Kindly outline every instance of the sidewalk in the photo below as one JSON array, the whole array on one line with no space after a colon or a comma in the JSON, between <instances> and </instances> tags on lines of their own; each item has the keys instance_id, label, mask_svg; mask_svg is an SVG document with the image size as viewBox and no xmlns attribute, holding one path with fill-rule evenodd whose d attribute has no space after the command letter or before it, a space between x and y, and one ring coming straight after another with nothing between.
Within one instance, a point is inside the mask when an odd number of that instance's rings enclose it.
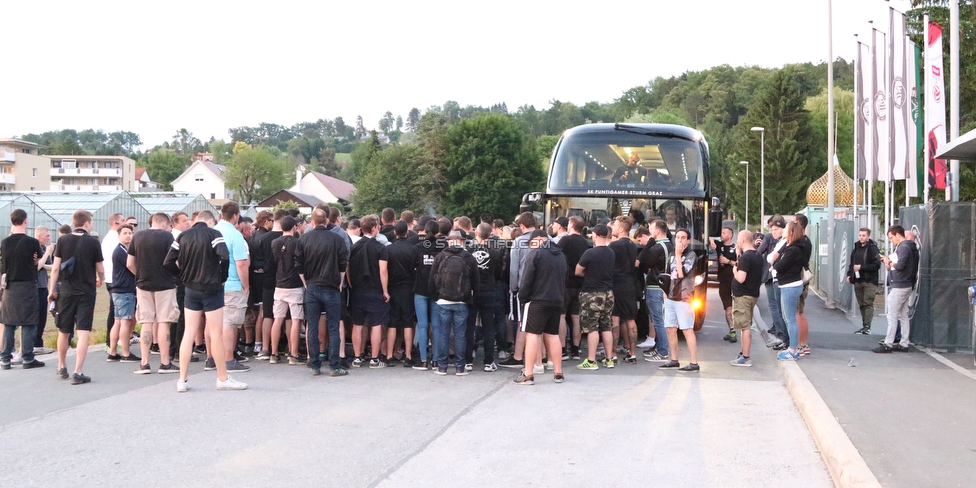
<instances>
[{"instance_id":1,"label":"sidewalk","mask_svg":"<svg viewBox=\"0 0 976 488\"><path fill-rule=\"evenodd\" d=\"M807 301L806 311L810 324L809 342L813 353L797 362L879 481L886 487L932 487L972 486L976 461L976 384L972 354L945 354L941 356L968 371L968 375L951 368L925 352L913 347L910 353L875 354L871 351L882 337L887 326L885 316L874 317L872 328L874 335L866 336L853 334L860 326L860 317L855 317L853 323L841 310L827 310L819 297L811 293ZM764 297L761 302L765 320L769 323Z\"/></svg>"}]
</instances>

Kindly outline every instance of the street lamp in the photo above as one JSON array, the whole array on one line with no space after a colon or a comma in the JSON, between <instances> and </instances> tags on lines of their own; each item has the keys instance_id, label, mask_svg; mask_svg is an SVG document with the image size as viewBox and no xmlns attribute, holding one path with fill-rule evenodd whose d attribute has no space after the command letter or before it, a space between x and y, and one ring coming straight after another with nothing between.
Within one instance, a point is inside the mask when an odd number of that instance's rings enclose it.
<instances>
[{"instance_id":1,"label":"street lamp","mask_svg":"<svg viewBox=\"0 0 976 488\"><path fill-rule=\"evenodd\" d=\"M761 199L760 206L761 204L760 228L764 227L764 222L762 221L765 217L764 204L765 204L764 187L764 134L765 128L756 126L751 128L751 131L758 131L761 135Z\"/></svg>"},{"instance_id":2,"label":"street lamp","mask_svg":"<svg viewBox=\"0 0 976 488\"><path fill-rule=\"evenodd\" d=\"M749 208L749 161L740 161L739 165L745 165L747 174L745 192L745 225L744 227L747 231L749 228L748 224Z\"/></svg>"}]
</instances>

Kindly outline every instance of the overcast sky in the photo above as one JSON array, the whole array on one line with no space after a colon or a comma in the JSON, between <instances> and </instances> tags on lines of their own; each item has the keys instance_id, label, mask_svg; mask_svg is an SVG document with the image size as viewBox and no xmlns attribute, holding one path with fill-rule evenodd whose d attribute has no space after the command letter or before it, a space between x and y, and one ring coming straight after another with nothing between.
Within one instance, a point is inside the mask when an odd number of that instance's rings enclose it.
<instances>
[{"instance_id":1,"label":"overcast sky","mask_svg":"<svg viewBox=\"0 0 976 488\"><path fill-rule=\"evenodd\" d=\"M777 67L794 62L819 62L827 58L827 0L703 0L676 2L669 0L604 0L593 2L508 1L480 2L434 1L235 1L11 1L2 7L4 72L0 88L0 138L66 128L134 131L148 148L169 139L183 126L205 141L213 136L227 140L230 127L270 122L285 125L341 116L350 124L361 114L367 127L374 127L387 109L406 118L407 111L455 100L463 106L505 102L511 112L526 103L543 110L554 99L581 104L591 101L611 102L625 91L660 76L666 77L723 64ZM855 33L866 39L871 19L887 28L887 5L884 0L833 0L834 57L853 58ZM889 3L904 12L907 0L893 0Z\"/></svg>"}]
</instances>

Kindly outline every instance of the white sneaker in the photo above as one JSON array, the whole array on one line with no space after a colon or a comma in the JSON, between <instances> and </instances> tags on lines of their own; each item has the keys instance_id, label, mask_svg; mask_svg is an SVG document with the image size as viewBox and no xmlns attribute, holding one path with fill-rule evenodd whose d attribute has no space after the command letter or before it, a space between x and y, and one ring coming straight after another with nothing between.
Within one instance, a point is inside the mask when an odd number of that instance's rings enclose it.
<instances>
[{"instance_id":1,"label":"white sneaker","mask_svg":"<svg viewBox=\"0 0 976 488\"><path fill-rule=\"evenodd\" d=\"M548 369L550 370L554 369L554 363L551 361L547 361L544 366Z\"/></svg>"},{"instance_id":2,"label":"white sneaker","mask_svg":"<svg viewBox=\"0 0 976 488\"><path fill-rule=\"evenodd\" d=\"M234 380L229 374L227 380L222 381L218 379L216 382L216 390L243 390L247 389L247 384L245 383Z\"/></svg>"},{"instance_id":3,"label":"white sneaker","mask_svg":"<svg viewBox=\"0 0 976 488\"><path fill-rule=\"evenodd\" d=\"M51 354L57 351L54 349L49 348L45 347L34 347L33 350L35 356L50 354Z\"/></svg>"},{"instance_id":4,"label":"white sneaker","mask_svg":"<svg viewBox=\"0 0 976 488\"><path fill-rule=\"evenodd\" d=\"M499 360L503 360L508 358L508 355L506 351L502 350L499 350L497 356Z\"/></svg>"},{"instance_id":5,"label":"white sneaker","mask_svg":"<svg viewBox=\"0 0 976 488\"><path fill-rule=\"evenodd\" d=\"M187 381L182 380L178 380L176 389L178 393L184 393L188 391L188 388ZM220 388L219 383L218 381L218 389Z\"/></svg>"},{"instance_id":6,"label":"white sneaker","mask_svg":"<svg viewBox=\"0 0 976 488\"><path fill-rule=\"evenodd\" d=\"M636 346L636 347L641 348L651 348L655 347L656 343L656 342L655 338L648 337L647 339Z\"/></svg>"},{"instance_id":7,"label":"white sneaker","mask_svg":"<svg viewBox=\"0 0 976 488\"><path fill-rule=\"evenodd\" d=\"M484 371L487 372L496 372L498 368L497 364L494 362L491 363L484 366Z\"/></svg>"},{"instance_id":8,"label":"white sneaker","mask_svg":"<svg viewBox=\"0 0 976 488\"><path fill-rule=\"evenodd\" d=\"M545 373L545 366L541 366L537 365L533 367L533 373L536 374L541 374Z\"/></svg>"},{"instance_id":9,"label":"white sneaker","mask_svg":"<svg viewBox=\"0 0 976 488\"><path fill-rule=\"evenodd\" d=\"M23 359L21 354L15 352L12 356L10 363L12 365L18 365L23 364Z\"/></svg>"}]
</instances>

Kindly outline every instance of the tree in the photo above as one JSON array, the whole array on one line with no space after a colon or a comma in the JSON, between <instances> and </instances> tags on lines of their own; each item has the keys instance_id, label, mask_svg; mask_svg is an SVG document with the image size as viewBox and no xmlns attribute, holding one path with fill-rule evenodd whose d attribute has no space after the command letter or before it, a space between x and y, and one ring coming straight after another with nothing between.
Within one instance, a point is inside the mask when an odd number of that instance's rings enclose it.
<instances>
[{"instance_id":1,"label":"tree","mask_svg":"<svg viewBox=\"0 0 976 488\"><path fill-rule=\"evenodd\" d=\"M401 131L403 127L404 123L403 119L399 114L396 118L395 126L397 131Z\"/></svg>"},{"instance_id":2,"label":"tree","mask_svg":"<svg viewBox=\"0 0 976 488\"><path fill-rule=\"evenodd\" d=\"M296 137L288 141L286 145L288 153L294 157L299 164L309 166L313 165L313 161L316 161L321 151L325 148L325 144L323 140L319 138Z\"/></svg>"},{"instance_id":3,"label":"tree","mask_svg":"<svg viewBox=\"0 0 976 488\"><path fill-rule=\"evenodd\" d=\"M356 184L356 192L352 198L355 211L360 214L379 213L385 206L400 210L409 209L420 210L425 208L432 199L424 182L428 179L425 174L426 168L423 163L423 149L417 146L391 146L379 151L366 163Z\"/></svg>"},{"instance_id":4,"label":"tree","mask_svg":"<svg viewBox=\"0 0 976 488\"><path fill-rule=\"evenodd\" d=\"M414 107L409 111L407 121L407 130L412 131L417 131L419 126L420 118L421 114L418 108Z\"/></svg>"},{"instance_id":5,"label":"tree","mask_svg":"<svg viewBox=\"0 0 976 488\"><path fill-rule=\"evenodd\" d=\"M124 153L130 155L135 153L137 147L143 145L139 135L135 133L127 131L117 131L109 134L110 144L116 147L121 148Z\"/></svg>"},{"instance_id":6,"label":"tree","mask_svg":"<svg viewBox=\"0 0 976 488\"><path fill-rule=\"evenodd\" d=\"M338 177L339 169L336 160L336 152L334 148L330 147L325 147L320 150L318 159L319 163L318 171L324 174L333 177Z\"/></svg>"},{"instance_id":7,"label":"tree","mask_svg":"<svg viewBox=\"0 0 976 488\"><path fill-rule=\"evenodd\" d=\"M147 171L153 180L161 184L164 190L171 191L173 181L183 173L189 165L189 160L172 149L164 148L156 148L148 153L145 165Z\"/></svg>"},{"instance_id":8,"label":"tree","mask_svg":"<svg viewBox=\"0 0 976 488\"><path fill-rule=\"evenodd\" d=\"M354 135L357 139L361 139L367 135L367 132L365 128L362 116L357 116Z\"/></svg>"},{"instance_id":9,"label":"tree","mask_svg":"<svg viewBox=\"0 0 976 488\"><path fill-rule=\"evenodd\" d=\"M347 127L342 117L340 116L335 118L334 123L334 127L337 135L344 135Z\"/></svg>"},{"instance_id":10,"label":"tree","mask_svg":"<svg viewBox=\"0 0 976 488\"><path fill-rule=\"evenodd\" d=\"M552 135L545 135L537 138L536 141L536 151L542 163L541 165L544 173L548 173L554 148L558 141L560 136Z\"/></svg>"},{"instance_id":11,"label":"tree","mask_svg":"<svg viewBox=\"0 0 976 488\"><path fill-rule=\"evenodd\" d=\"M385 134L389 135L392 131L394 127L395 121L391 111L387 111L384 115L379 122L379 126L381 131Z\"/></svg>"},{"instance_id":12,"label":"tree","mask_svg":"<svg viewBox=\"0 0 976 488\"><path fill-rule=\"evenodd\" d=\"M53 155L84 155L85 153L80 144L75 139L64 139L48 146L46 153Z\"/></svg>"},{"instance_id":13,"label":"tree","mask_svg":"<svg viewBox=\"0 0 976 488\"><path fill-rule=\"evenodd\" d=\"M812 181L827 170L827 162L814 157L815 139L810 126L810 115L804 108L805 102L797 71L793 68L785 68L775 73L769 83L759 94L745 116L734 129L735 148L722 170L729 189L728 200L730 209L740 214L744 209L745 168L737 163L742 160L752 162L750 170L753 175L760 159L760 147L757 136L751 134L751 126L765 127L765 191L767 213L793 213L805 205L806 190ZM759 202L759 185L751 184L749 198L751 202Z\"/></svg>"},{"instance_id":14,"label":"tree","mask_svg":"<svg viewBox=\"0 0 976 488\"><path fill-rule=\"evenodd\" d=\"M292 170L287 163L276 159L265 145L252 148L243 143L239 142L234 145L233 155L226 164L227 170L224 174L227 187L235 191L238 201L243 204L250 204L258 202L287 187L292 175Z\"/></svg>"},{"instance_id":15,"label":"tree","mask_svg":"<svg viewBox=\"0 0 976 488\"><path fill-rule=\"evenodd\" d=\"M351 160L343 169L341 173L341 179L349 182L355 184L358 180L365 168L376 153L379 152L381 147L377 135L374 131L369 139L359 144L351 154Z\"/></svg>"},{"instance_id":16,"label":"tree","mask_svg":"<svg viewBox=\"0 0 976 488\"><path fill-rule=\"evenodd\" d=\"M210 151L213 155L213 162L220 164L226 164L232 155L232 144L227 143L222 140L215 140L210 143Z\"/></svg>"},{"instance_id":17,"label":"tree","mask_svg":"<svg viewBox=\"0 0 976 488\"><path fill-rule=\"evenodd\" d=\"M201 141L185 128L181 128L174 134L172 144L171 146L178 154L186 156L192 156L202 145Z\"/></svg>"},{"instance_id":18,"label":"tree","mask_svg":"<svg viewBox=\"0 0 976 488\"><path fill-rule=\"evenodd\" d=\"M485 114L471 119L462 120L448 129L444 138L444 173L449 185L443 201L444 212L454 215L475 215L486 212L507 219L516 215L523 193L542 190L544 183L544 178L534 142L511 117L499 114Z\"/></svg>"}]
</instances>

